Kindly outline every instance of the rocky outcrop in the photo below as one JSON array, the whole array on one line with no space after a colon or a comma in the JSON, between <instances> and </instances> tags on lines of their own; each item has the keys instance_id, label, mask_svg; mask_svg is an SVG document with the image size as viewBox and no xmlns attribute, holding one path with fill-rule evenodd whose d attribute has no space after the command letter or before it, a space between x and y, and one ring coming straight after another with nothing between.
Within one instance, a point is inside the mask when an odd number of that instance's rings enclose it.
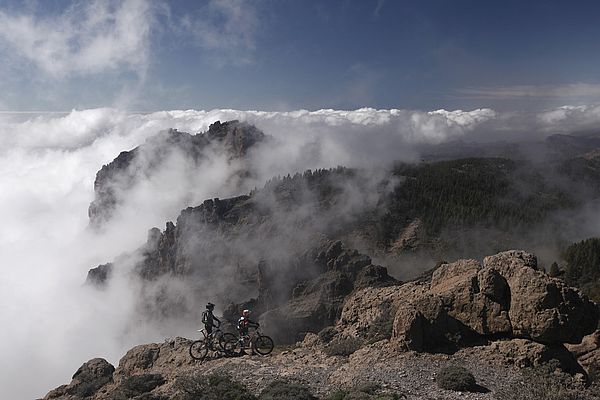
<instances>
[{"instance_id":1,"label":"rocky outcrop","mask_svg":"<svg viewBox=\"0 0 600 400\"><path fill-rule=\"evenodd\" d=\"M211 153L224 154L229 160L238 159L243 160L253 146L266 140L265 134L254 126L247 123L235 120L222 123L218 120L210 126L207 132L194 135L174 129L164 131L146 140L146 142L130 151L121 152L111 163L103 166L96 176L94 184L95 197L89 207L88 213L91 227L99 227L111 218L118 206L126 197L129 190L143 178L147 179L172 156L176 154L178 158L185 158L197 165ZM239 170L234 172L242 177L252 173L248 170Z\"/></svg>"},{"instance_id":2,"label":"rocky outcrop","mask_svg":"<svg viewBox=\"0 0 600 400\"><path fill-rule=\"evenodd\" d=\"M509 285L510 305L509 316L512 327L512 336L523 337L545 343L579 343L585 335L594 332L598 323L598 310L595 304L582 295L579 290L569 287L559 279L549 277L542 271L538 271L535 256L522 252L512 251L484 258L483 270L495 271L501 274Z\"/></svg>"},{"instance_id":3,"label":"rocky outcrop","mask_svg":"<svg viewBox=\"0 0 600 400\"><path fill-rule=\"evenodd\" d=\"M593 333L583 338L582 342L580 344L572 345L566 345L567 349L574 355L581 366L586 370L588 374L598 376L600 375L600 330L598 330Z\"/></svg>"},{"instance_id":4,"label":"rocky outcrop","mask_svg":"<svg viewBox=\"0 0 600 400\"><path fill-rule=\"evenodd\" d=\"M99 358L88 361L76 372L71 383L50 391L43 400L115 399L167 399L160 394L153 395L156 391L160 392L162 386L174 377L180 369L188 368L194 364L194 360L189 357L188 351L191 341L183 338L176 338L160 343L154 343L136 346L128 351L121 359L117 369L105 360Z\"/></svg>"},{"instance_id":5,"label":"rocky outcrop","mask_svg":"<svg viewBox=\"0 0 600 400\"><path fill-rule=\"evenodd\" d=\"M108 264L103 264L89 270L87 276L85 283L98 287L103 285L107 281L110 279L112 273L113 267L113 263L106 263Z\"/></svg>"},{"instance_id":6,"label":"rocky outcrop","mask_svg":"<svg viewBox=\"0 0 600 400\"><path fill-rule=\"evenodd\" d=\"M484 259L483 266L475 260L460 260L454 263L440 265L432 274L430 280L410 282L400 286L382 289L367 289L356 292L346 300L338 325L338 331L346 335L364 337L381 309L394 315L391 339L400 347L420 351L452 351L461 346L482 343L499 338L519 338L538 343L542 346L556 347L568 343L579 343L585 335L593 332L598 322L598 312L596 305L576 290L538 270L536 257L522 251L507 251Z\"/></svg>"},{"instance_id":7,"label":"rocky outcrop","mask_svg":"<svg viewBox=\"0 0 600 400\"><path fill-rule=\"evenodd\" d=\"M500 355L504 361L508 362L521 368L532 367L539 367L553 360L557 361L559 366L563 371L573 375L578 374L584 374L585 372L581 365L578 363L576 358L563 344L557 344L547 345L526 339L518 339L513 339L496 341L491 343L488 349L491 353L496 353Z\"/></svg>"},{"instance_id":8,"label":"rocky outcrop","mask_svg":"<svg viewBox=\"0 0 600 400\"><path fill-rule=\"evenodd\" d=\"M97 393L105 386L113 382L113 373L116 369L112 365L105 360L100 358L95 358L83 364L75 373L70 384L61 386L49 392L44 398L44 400L59 399L67 400L83 398L92 396Z\"/></svg>"},{"instance_id":9,"label":"rocky outcrop","mask_svg":"<svg viewBox=\"0 0 600 400\"><path fill-rule=\"evenodd\" d=\"M426 236L423 222L420 218L416 218L407 225L400 233L397 239L394 241L390 247L390 251L393 253L400 253L406 251L415 251Z\"/></svg>"},{"instance_id":10,"label":"rocky outcrop","mask_svg":"<svg viewBox=\"0 0 600 400\"><path fill-rule=\"evenodd\" d=\"M371 259L355 250L346 248L341 241L323 240L319 246L304 254L303 258L299 261L300 271L313 271L312 274L288 272L285 280L286 284L282 285L283 279L259 279L259 296L253 305L259 312L261 324L280 343L292 343L300 339L307 332L317 332L326 326L334 324L340 315L345 298L355 290L370 287L382 287L399 284L397 280L388 275L386 268L372 264ZM292 288L287 294L285 288Z\"/></svg>"}]
</instances>

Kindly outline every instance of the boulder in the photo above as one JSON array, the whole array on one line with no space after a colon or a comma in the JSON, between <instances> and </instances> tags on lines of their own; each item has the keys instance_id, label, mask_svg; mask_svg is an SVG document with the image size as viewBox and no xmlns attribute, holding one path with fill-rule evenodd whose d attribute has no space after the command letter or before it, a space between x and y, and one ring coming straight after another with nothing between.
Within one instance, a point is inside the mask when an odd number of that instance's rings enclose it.
<instances>
[{"instance_id":1,"label":"boulder","mask_svg":"<svg viewBox=\"0 0 600 400\"><path fill-rule=\"evenodd\" d=\"M593 332L598 321L597 306L578 291L538 270L536 257L523 251L507 251L484 259L483 265L475 260L460 260L453 263L443 263L423 279L387 288L373 288L356 291L346 299L336 330L343 336L352 336L367 339L374 326L385 326L392 321L392 341L402 348L420 351L455 351L459 346L481 344L500 338L519 338L551 346L560 346L564 343L578 343L585 335Z\"/></svg>"},{"instance_id":2,"label":"boulder","mask_svg":"<svg viewBox=\"0 0 600 400\"><path fill-rule=\"evenodd\" d=\"M159 372L164 373L169 371L176 367L180 367L194 364L194 360L190 358L188 351L192 341L184 338L176 337L178 338L167 340L161 344L154 343L135 346L124 355L119 362L119 366L115 371L115 380L122 382L130 376L141 374L147 374L151 372Z\"/></svg>"},{"instance_id":3,"label":"boulder","mask_svg":"<svg viewBox=\"0 0 600 400\"><path fill-rule=\"evenodd\" d=\"M580 344L572 345L567 344L566 347L577 359L580 365L585 369L588 374L598 376L600 375L600 330L598 330L593 333L583 338L582 342Z\"/></svg>"},{"instance_id":4,"label":"boulder","mask_svg":"<svg viewBox=\"0 0 600 400\"><path fill-rule=\"evenodd\" d=\"M430 288L430 293L441 298L442 302L445 306L448 316L467 326L480 335L493 335L510 333L511 327L508 314L510 295L506 281L502 276L494 271L482 270L481 265L475 260L460 260L451 264L443 264L433 272Z\"/></svg>"},{"instance_id":5,"label":"boulder","mask_svg":"<svg viewBox=\"0 0 600 400\"><path fill-rule=\"evenodd\" d=\"M57 399L77 399L91 396L98 392L102 387L112 382L115 369L112 365L102 358L95 358L83 364L73 375L71 383L59 387L49 392L44 398L44 400Z\"/></svg>"},{"instance_id":6,"label":"boulder","mask_svg":"<svg viewBox=\"0 0 600 400\"><path fill-rule=\"evenodd\" d=\"M537 261L533 255L520 251L510 251L484 258L484 269L496 271L505 278L510 290L510 302L509 317L512 328L512 336L523 337L545 343L579 343L585 335L592 333L596 328L598 321L598 310L595 304L584 296L577 289L569 287L559 279L550 277L542 271L537 270Z\"/></svg>"},{"instance_id":7,"label":"boulder","mask_svg":"<svg viewBox=\"0 0 600 400\"><path fill-rule=\"evenodd\" d=\"M399 344L407 349L419 351L425 350L425 345L424 341L426 328L428 322L424 315L409 303L403 303L398 308L394 318L392 335L397 338L399 338Z\"/></svg>"},{"instance_id":8,"label":"boulder","mask_svg":"<svg viewBox=\"0 0 600 400\"><path fill-rule=\"evenodd\" d=\"M547 345L526 339L514 339L493 342L490 346L490 350L499 354L507 361L521 368L528 367L537 367L547 363L551 360L556 360L563 371L571 374L584 373L584 371L573 355L564 345L560 344Z\"/></svg>"},{"instance_id":9,"label":"boulder","mask_svg":"<svg viewBox=\"0 0 600 400\"><path fill-rule=\"evenodd\" d=\"M361 337L367 339L371 339L371 334L375 332L381 332L391 336L392 332L392 323L397 310L402 301L402 294L395 285L387 287L372 287L356 290L345 299L336 330L343 337Z\"/></svg>"}]
</instances>

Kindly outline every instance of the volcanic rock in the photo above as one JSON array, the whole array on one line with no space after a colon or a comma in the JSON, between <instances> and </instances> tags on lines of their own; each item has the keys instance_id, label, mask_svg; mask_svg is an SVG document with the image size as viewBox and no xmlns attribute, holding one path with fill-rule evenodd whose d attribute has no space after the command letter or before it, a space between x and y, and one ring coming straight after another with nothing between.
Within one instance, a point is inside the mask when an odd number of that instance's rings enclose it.
<instances>
[{"instance_id":1,"label":"volcanic rock","mask_svg":"<svg viewBox=\"0 0 600 400\"><path fill-rule=\"evenodd\" d=\"M600 330L598 330L593 333L583 338L582 342L580 344L572 345L567 344L566 347L577 359L580 365L586 370L588 374L598 376L600 373Z\"/></svg>"},{"instance_id":2,"label":"volcanic rock","mask_svg":"<svg viewBox=\"0 0 600 400\"><path fill-rule=\"evenodd\" d=\"M139 182L140 178L148 178L175 152L181 157L187 158L197 164L208 156L208 152L215 152L226 155L229 160L238 159L244 159L252 147L266 139L265 134L254 126L244 122L235 120L222 123L218 121L209 126L208 132L195 135L173 129L162 132L146 140L146 142L130 151L121 152L111 163L104 165L96 175L94 186L95 197L89 207L90 226L98 228L111 219L116 209L126 196L129 189ZM240 170L236 172L242 177L249 174L249 170Z\"/></svg>"},{"instance_id":3,"label":"volcanic rock","mask_svg":"<svg viewBox=\"0 0 600 400\"><path fill-rule=\"evenodd\" d=\"M521 368L530 367L538 367L552 360L558 361L560 367L563 371L573 375L579 373L584 373L584 369L577 361L573 354L562 344L557 344L547 345L526 339L513 339L493 342L488 348L493 352L497 352L502 355L503 359Z\"/></svg>"},{"instance_id":4,"label":"volcanic rock","mask_svg":"<svg viewBox=\"0 0 600 400\"><path fill-rule=\"evenodd\" d=\"M535 256L521 251L509 251L485 258L483 266L474 260L460 260L454 263L441 265L433 272L429 281L415 281L387 288L371 288L357 291L347 298L337 328L343 335L367 338L368 327L383 314L394 314L392 337L399 347L420 351L455 351L458 346L481 344L498 337L527 339L551 346L580 342L585 335L593 332L598 321L598 312L595 305L577 290L566 286L562 281L549 277L543 272L535 269L537 264Z\"/></svg>"},{"instance_id":5,"label":"volcanic rock","mask_svg":"<svg viewBox=\"0 0 600 400\"><path fill-rule=\"evenodd\" d=\"M372 264L371 259L355 250L345 248L341 241L325 241L311 253L313 258L312 262L322 273L311 279L299 282L293 290L289 301L282 306L267 310L261 317L261 322L272 334L277 341L285 343L294 342L302 335L307 332L318 332L323 328L334 323L340 316L345 298L355 290L370 287L384 287L400 283L387 274L387 270L383 267ZM273 293L277 288L266 289L262 287L259 291ZM262 303L260 296L257 302Z\"/></svg>"},{"instance_id":6,"label":"volcanic rock","mask_svg":"<svg viewBox=\"0 0 600 400\"><path fill-rule=\"evenodd\" d=\"M580 343L584 336L595 331L598 321L598 310L595 304L584 296L576 289L569 287L559 279L551 278L542 271L537 270L537 261L533 255L520 251L511 251L484 258L484 270L498 271L506 280L510 290L510 305L509 316L512 327L512 336L529 338L543 343Z\"/></svg>"},{"instance_id":7,"label":"volcanic rock","mask_svg":"<svg viewBox=\"0 0 600 400\"><path fill-rule=\"evenodd\" d=\"M94 358L81 366L75 373L70 384L61 386L49 392L44 398L44 400L57 399L69 400L92 396L104 386L112 382L115 369L112 365L105 360L100 358Z\"/></svg>"}]
</instances>

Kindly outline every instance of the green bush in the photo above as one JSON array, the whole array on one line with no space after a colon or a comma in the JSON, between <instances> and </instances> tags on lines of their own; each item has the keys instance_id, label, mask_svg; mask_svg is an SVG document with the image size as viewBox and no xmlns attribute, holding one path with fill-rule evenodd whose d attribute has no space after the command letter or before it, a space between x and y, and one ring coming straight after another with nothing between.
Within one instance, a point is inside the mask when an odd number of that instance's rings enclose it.
<instances>
[{"instance_id":1,"label":"green bush","mask_svg":"<svg viewBox=\"0 0 600 400\"><path fill-rule=\"evenodd\" d=\"M307 387L300 384L290 382L283 380L276 380L272 382L263 390L258 398L260 400L317 400L317 398L311 394L310 390Z\"/></svg>"},{"instance_id":2,"label":"green bush","mask_svg":"<svg viewBox=\"0 0 600 400\"><path fill-rule=\"evenodd\" d=\"M178 377L175 381L174 386L177 392L176 400L256 400L256 396L251 394L244 385L234 381L227 375L203 375L199 373L194 373L187 375Z\"/></svg>"},{"instance_id":3,"label":"green bush","mask_svg":"<svg viewBox=\"0 0 600 400\"><path fill-rule=\"evenodd\" d=\"M473 391L476 387L476 380L470 371L463 367L459 366L448 366L440 369L437 375L436 381L439 388L450 390L457 391Z\"/></svg>"},{"instance_id":4,"label":"green bush","mask_svg":"<svg viewBox=\"0 0 600 400\"><path fill-rule=\"evenodd\" d=\"M347 357L362 347L363 341L357 338L346 338L344 339L337 339L331 342L324 350L327 355L332 356L343 356Z\"/></svg>"},{"instance_id":5,"label":"green bush","mask_svg":"<svg viewBox=\"0 0 600 400\"><path fill-rule=\"evenodd\" d=\"M565 280L568 284L581 288L584 293L594 300L600 301L600 238L591 238L571 245L564 251L563 256L566 263Z\"/></svg>"}]
</instances>

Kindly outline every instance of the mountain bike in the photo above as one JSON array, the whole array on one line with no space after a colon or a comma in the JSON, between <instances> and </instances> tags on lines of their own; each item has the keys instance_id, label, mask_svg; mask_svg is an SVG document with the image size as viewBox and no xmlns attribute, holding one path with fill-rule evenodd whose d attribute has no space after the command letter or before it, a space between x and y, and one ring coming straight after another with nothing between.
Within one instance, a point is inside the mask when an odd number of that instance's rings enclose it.
<instances>
[{"instance_id":1,"label":"mountain bike","mask_svg":"<svg viewBox=\"0 0 600 400\"><path fill-rule=\"evenodd\" d=\"M195 341L190 346L189 353L192 358L196 360L204 361L210 353L210 358L216 358L223 355L227 356L229 355L233 355L232 346L234 340L238 341L235 335L231 333L225 333L218 328L216 328L210 335L203 329L197 330L203 334L203 338Z\"/></svg>"},{"instance_id":2,"label":"mountain bike","mask_svg":"<svg viewBox=\"0 0 600 400\"><path fill-rule=\"evenodd\" d=\"M232 339L228 339L225 344L225 347L230 355L239 355L244 354L246 349L250 349L253 354L256 353L262 355L267 355L272 352L274 345L272 338L266 335L261 334L257 328L252 334L241 336L243 337Z\"/></svg>"}]
</instances>

